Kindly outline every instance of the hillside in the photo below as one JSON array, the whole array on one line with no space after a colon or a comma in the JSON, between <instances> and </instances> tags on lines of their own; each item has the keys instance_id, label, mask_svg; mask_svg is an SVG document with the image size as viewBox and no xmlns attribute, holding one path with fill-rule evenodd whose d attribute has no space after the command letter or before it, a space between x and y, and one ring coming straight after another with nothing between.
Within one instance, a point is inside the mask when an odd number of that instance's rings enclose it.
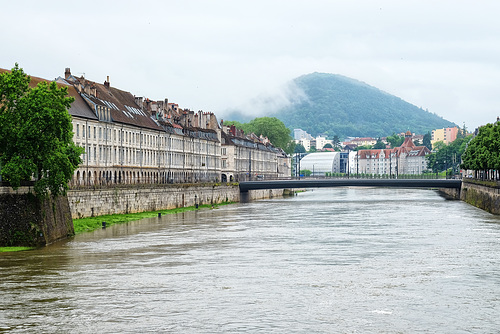
<instances>
[{"instance_id":1,"label":"hillside","mask_svg":"<svg viewBox=\"0 0 500 334\"><path fill-rule=\"evenodd\" d=\"M454 126L455 124L436 115L428 112L403 100L364 83L344 76L324 73L312 73L297 78L291 83L304 92L306 98L300 99L293 99L291 104L272 114L266 115L276 117L285 123L289 129L300 128L315 136L319 134L324 134L330 137L337 135L341 138L349 136L363 136L380 137L402 132L409 130L415 133L424 134L433 129Z\"/></svg>"}]
</instances>

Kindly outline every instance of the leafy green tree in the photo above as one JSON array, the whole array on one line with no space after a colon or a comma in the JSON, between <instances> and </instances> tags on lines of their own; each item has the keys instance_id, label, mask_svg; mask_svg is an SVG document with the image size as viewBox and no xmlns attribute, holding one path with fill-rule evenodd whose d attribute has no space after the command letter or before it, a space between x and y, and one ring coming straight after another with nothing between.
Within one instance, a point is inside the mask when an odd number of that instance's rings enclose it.
<instances>
[{"instance_id":1,"label":"leafy green tree","mask_svg":"<svg viewBox=\"0 0 500 334\"><path fill-rule=\"evenodd\" d=\"M467 141L471 138L468 137L464 138L458 138L454 141L452 143L446 144L443 141L435 143L434 148L434 152L430 154L426 157L427 161L427 167L435 173L450 170L452 174L457 173L459 169L460 162L466 146Z\"/></svg>"},{"instance_id":2,"label":"leafy green tree","mask_svg":"<svg viewBox=\"0 0 500 334\"><path fill-rule=\"evenodd\" d=\"M328 143L324 145L323 148L333 148L332 144Z\"/></svg>"},{"instance_id":3,"label":"leafy green tree","mask_svg":"<svg viewBox=\"0 0 500 334\"><path fill-rule=\"evenodd\" d=\"M33 88L29 88L30 78L16 64L12 71L0 74L0 162L2 179L10 184L16 190L23 181L35 180L34 188L37 195L45 196L49 191L54 197L65 192L68 187L68 183L81 161L80 155L85 151L72 142L73 137L71 117L67 110L75 99L67 96L67 87L58 88L55 82L48 83L43 81Z\"/></svg>"},{"instance_id":4,"label":"leafy green tree","mask_svg":"<svg viewBox=\"0 0 500 334\"><path fill-rule=\"evenodd\" d=\"M400 147L403 143L404 141L404 137L399 135L395 133L391 134L393 135L387 137L387 141L390 145L391 149L392 148Z\"/></svg>"},{"instance_id":5,"label":"leafy green tree","mask_svg":"<svg viewBox=\"0 0 500 334\"><path fill-rule=\"evenodd\" d=\"M312 171L305 169L304 170L300 170L300 174L306 176L311 176L312 172Z\"/></svg>"},{"instance_id":6,"label":"leafy green tree","mask_svg":"<svg viewBox=\"0 0 500 334\"><path fill-rule=\"evenodd\" d=\"M236 121L228 121L223 123L226 125L235 125L239 129L243 130L247 134L254 133L259 136L261 135L268 138L274 146L282 148L286 153L290 154L294 152L295 145L290 134L290 130L284 125L284 123L275 117L260 117L252 120L248 123L240 123Z\"/></svg>"},{"instance_id":7,"label":"leafy green tree","mask_svg":"<svg viewBox=\"0 0 500 334\"><path fill-rule=\"evenodd\" d=\"M358 146L354 149L355 151L364 150L369 150L373 148L371 145L362 145Z\"/></svg>"},{"instance_id":8,"label":"leafy green tree","mask_svg":"<svg viewBox=\"0 0 500 334\"><path fill-rule=\"evenodd\" d=\"M333 147L335 148L339 148L340 146L340 140L338 135L334 135L332 142L333 143Z\"/></svg>"},{"instance_id":9,"label":"leafy green tree","mask_svg":"<svg viewBox=\"0 0 500 334\"><path fill-rule=\"evenodd\" d=\"M423 146L425 146L430 150L432 151L433 147L432 149L431 137L432 138L430 133L428 132L424 135L423 140Z\"/></svg>"},{"instance_id":10,"label":"leafy green tree","mask_svg":"<svg viewBox=\"0 0 500 334\"><path fill-rule=\"evenodd\" d=\"M318 152L317 151L316 147L312 146L311 146L309 151L307 152L312 153Z\"/></svg>"},{"instance_id":11,"label":"leafy green tree","mask_svg":"<svg viewBox=\"0 0 500 334\"><path fill-rule=\"evenodd\" d=\"M386 148L386 144L384 144L380 137L377 140L376 144L373 147L373 149L384 149Z\"/></svg>"},{"instance_id":12,"label":"leafy green tree","mask_svg":"<svg viewBox=\"0 0 500 334\"><path fill-rule=\"evenodd\" d=\"M237 121L224 121L224 125L229 126L233 125L238 129L244 131L245 133L247 132L246 129L247 124L246 123L242 123Z\"/></svg>"},{"instance_id":13,"label":"leafy green tree","mask_svg":"<svg viewBox=\"0 0 500 334\"><path fill-rule=\"evenodd\" d=\"M306 151L303 145L302 144L298 144L295 146L294 153L306 153Z\"/></svg>"},{"instance_id":14,"label":"leafy green tree","mask_svg":"<svg viewBox=\"0 0 500 334\"><path fill-rule=\"evenodd\" d=\"M500 125L498 122L494 124L488 124L480 128L478 133L466 146L466 150L462 157L462 161L461 168L478 171L482 170L488 178L491 170L496 174L495 177L498 178L498 172L500 169Z\"/></svg>"}]
</instances>

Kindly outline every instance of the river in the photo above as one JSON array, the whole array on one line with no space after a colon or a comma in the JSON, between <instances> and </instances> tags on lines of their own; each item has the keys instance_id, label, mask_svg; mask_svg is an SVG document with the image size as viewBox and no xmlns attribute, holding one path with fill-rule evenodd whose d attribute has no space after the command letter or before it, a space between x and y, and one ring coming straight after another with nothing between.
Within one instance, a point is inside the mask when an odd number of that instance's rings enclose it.
<instances>
[{"instance_id":1,"label":"river","mask_svg":"<svg viewBox=\"0 0 500 334\"><path fill-rule=\"evenodd\" d=\"M308 191L289 198L265 200L142 220L89 233L34 251L0 254L0 333L495 333L500 331L500 218L458 201L446 200L434 191L373 188L337 188Z\"/></svg>"}]
</instances>

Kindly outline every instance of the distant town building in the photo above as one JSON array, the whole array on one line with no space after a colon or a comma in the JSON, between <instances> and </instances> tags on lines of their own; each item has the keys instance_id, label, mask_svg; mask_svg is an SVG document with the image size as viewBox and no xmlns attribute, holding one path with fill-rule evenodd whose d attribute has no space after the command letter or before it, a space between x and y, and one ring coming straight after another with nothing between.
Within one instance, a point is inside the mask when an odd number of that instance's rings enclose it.
<instances>
[{"instance_id":1,"label":"distant town building","mask_svg":"<svg viewBox=\"0 0 500 334\"><path fill-rule=\"evenodd\" d=\"M391 149L382 149L360 150L357 152L356 163L356 172L360 174L385 175L392 175L396 176L400 174L422 174L427 168L425 157L431 153L426 146L415 146L412 140L412 134L408 130L405 135L405 139L402 146Z\"/></svg>"},{"instance_id":2,"label":"distant town building","mask_svg":"<svg viewBox=\"0 0 500 334\"><path fill-rule=\"evenodd\" d=\"M450 128L446 128L433 130L431 134L431 143L434 148L435 143L442 141L443 142L447 144L448 144L454 141L457 137L457 135L459 131L458 127L454 127Z\"/></svg>"},{"instance_id":3,"label":"distant town building","mask_svg":"<svg viewBox=\"0 0 500 334\"><path fill-rule=\"evenodd\" d=\"M377 139L369 137L362 137L360 138L354 138L348 143L353 144L354 144L357 146L372 146L376 144L377 140Z\"/></svg>"},{"instance_id":4,"label":"distant town building","mask_svg":"<svg viewBox=\"0 0 500 334\"><path fill-rule=\"evenodd\" d=\"M294 140L298 140L305 139L312 140L313 138L312 136L305 131L301 129L294 129Z\"/></svg>"},{"instance_id":5,"label":"distant town building","mask_svg":"<svg viewBox=\"0 0 500 334\"><path fill-rule=\"evenodd\" d=\"M307 151L309 151L310 150L312 145L311 144L311 140L309 139L303 138L299 140L295 140L295 143L298 144L302 145L305 149Z\"/></svg>"},{"instance_id":6,"label":"distant town building","mask_svg":"<svg viewBox=\"0 0 500 334\"><path fill-rule=\"evenodd\" d=\"M331 140L326 139L326 137L318 136L315 139L315 146L316 150L321 150L327 144L329 144L333 146L333 141Z\"/></svg>"}]
</instances>

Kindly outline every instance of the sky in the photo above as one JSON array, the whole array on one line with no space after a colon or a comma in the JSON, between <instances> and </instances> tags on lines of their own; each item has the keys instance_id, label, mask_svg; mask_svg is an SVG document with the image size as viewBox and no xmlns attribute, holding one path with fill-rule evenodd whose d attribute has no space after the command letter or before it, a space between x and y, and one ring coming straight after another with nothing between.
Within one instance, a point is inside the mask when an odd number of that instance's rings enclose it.
<instances>
[{"instance_id":1,"label":"sky","mask_svg":"<svg viewBox=\"0 0 500 334\"><path fill-rule=\"evenodd\" d=\"M94 1L56 1L0 0L0 68L11 69L16 62L29 75L50 79L63 76L66 66L74 74L102 84L109 75L111 86L154 100L168 99L183 108L214 112L220 121L229 110L237 108L256 116L264 116L296 98L294 90L287 86L294 78L314 72L338 74L362 81L471 130L483 124L494 122L500 114L500 0L460 0L361 0L238 0Z\"/></svg>"}]
</instances>

